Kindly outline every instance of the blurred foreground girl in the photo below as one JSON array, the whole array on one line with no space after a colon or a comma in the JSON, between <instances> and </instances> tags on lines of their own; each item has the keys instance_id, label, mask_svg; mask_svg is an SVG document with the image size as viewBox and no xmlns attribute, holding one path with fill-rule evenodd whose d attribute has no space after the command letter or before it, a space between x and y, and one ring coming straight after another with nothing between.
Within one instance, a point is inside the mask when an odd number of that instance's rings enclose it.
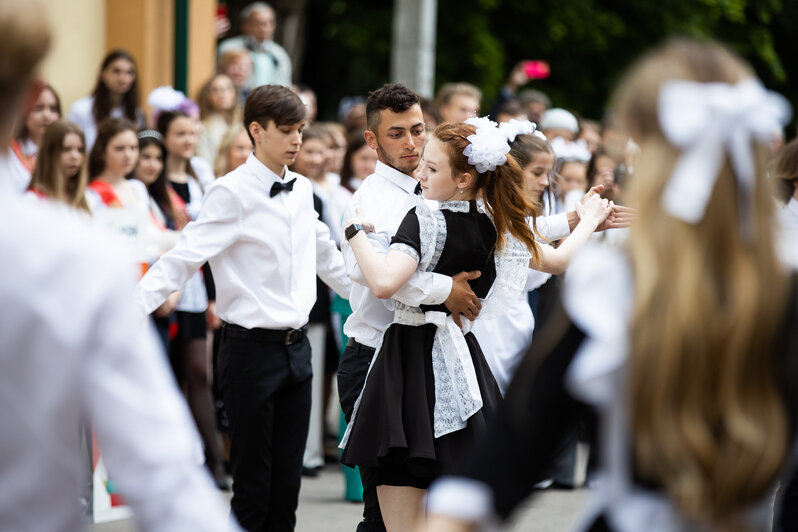
<instances>
[{"instance_id":1,"label":"blurred foreground girl","mask_svg":"<svg viewBox=\"0 0 798 532\"><path fill-rule=\"evenodd\" d=\"M615 98L614 112L642 149L627 196L639 213L624 250L592 246L576 257L568 273L563 299L564 309L526 356L508 392L497 430L478 447L465 478L444 480L429 493L430 530L475 530L486 524L494 514L505 518L530 491L556 450L562 433L588 404L599 413L603 475L579 530L648 531L757 531L770 529L772 493L786 470L794 444L798 398L794 393L798 366L795 278L777 258L773 200L764 169L768 144L790 116L786 100L765 90L746 63L718 44L675 39L644 58L624 79Z\"/></svg>"}]
</instances>

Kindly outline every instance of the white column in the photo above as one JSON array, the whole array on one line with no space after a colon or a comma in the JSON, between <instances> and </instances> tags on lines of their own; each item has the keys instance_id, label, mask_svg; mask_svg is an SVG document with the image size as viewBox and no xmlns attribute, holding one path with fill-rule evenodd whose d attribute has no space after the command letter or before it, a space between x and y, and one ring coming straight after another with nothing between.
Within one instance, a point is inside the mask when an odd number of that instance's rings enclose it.
<instances>
[{"instance_id":1,"label":"white column","mask_svg":"<svg viewBox=\"0 0 798 532\"><path fill-rule=\"evenodd\" d=\"M437 0L395 0L395 7L391 63L391 76L394 81L403 83L423 96L429 98L434 97L435 50L437 9Z\"/></svg>"}]
</instances>

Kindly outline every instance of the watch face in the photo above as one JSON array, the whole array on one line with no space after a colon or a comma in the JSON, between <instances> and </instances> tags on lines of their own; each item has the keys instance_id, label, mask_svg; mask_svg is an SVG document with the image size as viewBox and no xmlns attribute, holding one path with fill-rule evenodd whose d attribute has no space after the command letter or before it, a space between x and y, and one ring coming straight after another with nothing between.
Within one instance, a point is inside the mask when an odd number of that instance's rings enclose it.
<instances>
[{"instance_id":1,"label":"watch face","mask_svg":"<svg viewBox=\"0 0 798 532\"><path fill-rule=\"evenodd\" d=\"M362 229L362 227L360 224L353 224L346 228L345 232L345 236L348 241L350 239Z\"/></svg>"}]
</instances>

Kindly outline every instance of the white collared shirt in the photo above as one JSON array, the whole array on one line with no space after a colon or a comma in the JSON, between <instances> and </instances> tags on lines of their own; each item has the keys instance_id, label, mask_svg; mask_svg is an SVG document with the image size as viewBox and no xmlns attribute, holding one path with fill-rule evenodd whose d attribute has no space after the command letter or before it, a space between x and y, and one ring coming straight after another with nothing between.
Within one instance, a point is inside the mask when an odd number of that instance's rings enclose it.
<instances>
[{"instance_id":1,"label":"white collared shirt","mask_svg":"<svg viewBox=\"0 0 798 532\"><path fill-rule=\"evenodd\" d=\"M0 322L0 462L0 529L12 532L32 531L57 532L84 530L88 527L78 501L85 491L88 463L78 444L81 422L91 421L102 449L102 460L137 517L139 528L152 531L195 530L214 531L227 529L228 510L196 456L199 438L189 412L143 314L131 301L137 272L119 243L78 212L56 201L29 202L0 197L0 246L7 260L0 261L0 296L5 304Z\"/></svg>"},{"instance_id":2,"label":"white collared shirt","mask_svg":"<svg viewBox=\"0 0 798 532\"><path fill-rule=\"evenodd\" d=\"M17 196L21 196L28 188L31 181L31 173L27 170L19 159L9 147L5 152L0 151L0 194L9 194Z\"/></svg>"},{"instance_id":3,"label":"white collared shirt","mask_svg":"<svg viewBox=\"0 0 798 532\"><path fill-rule=\"evenodd\" d=\"M415 179L383 163L378 160L374 174L370 175L355 192L344 216L344 224L354 216L356 208L367 221L374 224L375 232L368 235L373 246L382 253L387 252L391 240L412 205L411 199L417 183ZM341 244L349 277L354 281L349 299L353 312L343 328L346 335L367 346L376 347L393 319L393 307L390 301L377 299L367 284L360 270L350 245L345 239ZM392 297L411 306L441 304L448 298L452 285L451 278L445 275L417 271Z\"/></svg>"},{"instance_id":4,"label":"white collared shirt","mask_svg":"<svg viewBox=\"0 0 798 532\"><path fill-rule=\"evenodd\" d=\"M793 196L784 208L779 212L780 232L780 240L779 247L783 258L788 265L794 269L798 269L798 200Z\"/></svg>"},{"instance_id":5,"label":"white collared shirt","mask_svg":"<svg viewBox=\"0 0 798 532\"><path fill-rule=\"evenodd\" d=\"M285 329L302 327L307 323L309 313L316 299L316 274L344 298L348 298L351 284L347 276L342 255L331 240L328 228L318 219L313 207L311 183L305 177L285 169L284 182L296 179L293 190L270 197L271 186L282 179L251 154L243 165L217 180L207 191L197 220L186 225L177 245L154 264L137 287L137 299L148 314L162 304L170 293L179 289L204 262L209 262L213 272L217 293L216 306L219 317L225 321L247 328Z\"/></svg>"},{"instance_id":6,"label":"white collared shirt","mask_svg":"<svg viewBox=\"0 0 798 532\"><path fill-rule=\"evenodd\" d=\"M73 122L80 127L84 134L85 140L85 153L89 154L96 140L98 124L95 121L93 113L94 96L86 96L77 100L70 109L67 116L68 120ZM124 116L124 108L120 107L115 107L110 112L109 116L112 118L118 118Z\"/></svg>"}]
</instances>

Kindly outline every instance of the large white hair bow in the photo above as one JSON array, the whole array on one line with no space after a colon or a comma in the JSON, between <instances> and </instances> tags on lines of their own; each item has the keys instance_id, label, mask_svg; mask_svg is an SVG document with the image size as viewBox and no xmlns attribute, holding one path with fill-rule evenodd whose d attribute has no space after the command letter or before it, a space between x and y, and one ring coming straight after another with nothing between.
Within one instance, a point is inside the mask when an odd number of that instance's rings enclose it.
<instances>
[{"instance_id":1,"label":"large white hair bow","mask_svg":"<svg viewBox=\"0 0 798 532\"><path fill-rule=\"evenodd\" d=\"M510 150L506 136L497 128L497 124L485 117L467 119L465 123L476 127L476 133L467 137L469 144L462 153L468 158L468 163L475 166L478 172L494 171L496 167L505 164L507 160L506 155Z\"/></svg>"},{"instance_id":2,"label":"large white hair bow","mask_svg":"<svg viewBox=\"0 0 798 532\"><path fill-rule=\"evenodd\" d=\"M661 127L667 141L683 151L663 192L663 206L670 215L693 224L702 219L724 159L724 153L728 153L738 181L742 209L749 210L751 193L755 177L755 168L751 146L753 139L763 143L771 142L791 116L791 110L788 101L777 93L766 90L758 80L750 78L733 85L722 83L701 83L689 81L670 81L660 88L658 114Z\"/></svg>"}]
</instances>

